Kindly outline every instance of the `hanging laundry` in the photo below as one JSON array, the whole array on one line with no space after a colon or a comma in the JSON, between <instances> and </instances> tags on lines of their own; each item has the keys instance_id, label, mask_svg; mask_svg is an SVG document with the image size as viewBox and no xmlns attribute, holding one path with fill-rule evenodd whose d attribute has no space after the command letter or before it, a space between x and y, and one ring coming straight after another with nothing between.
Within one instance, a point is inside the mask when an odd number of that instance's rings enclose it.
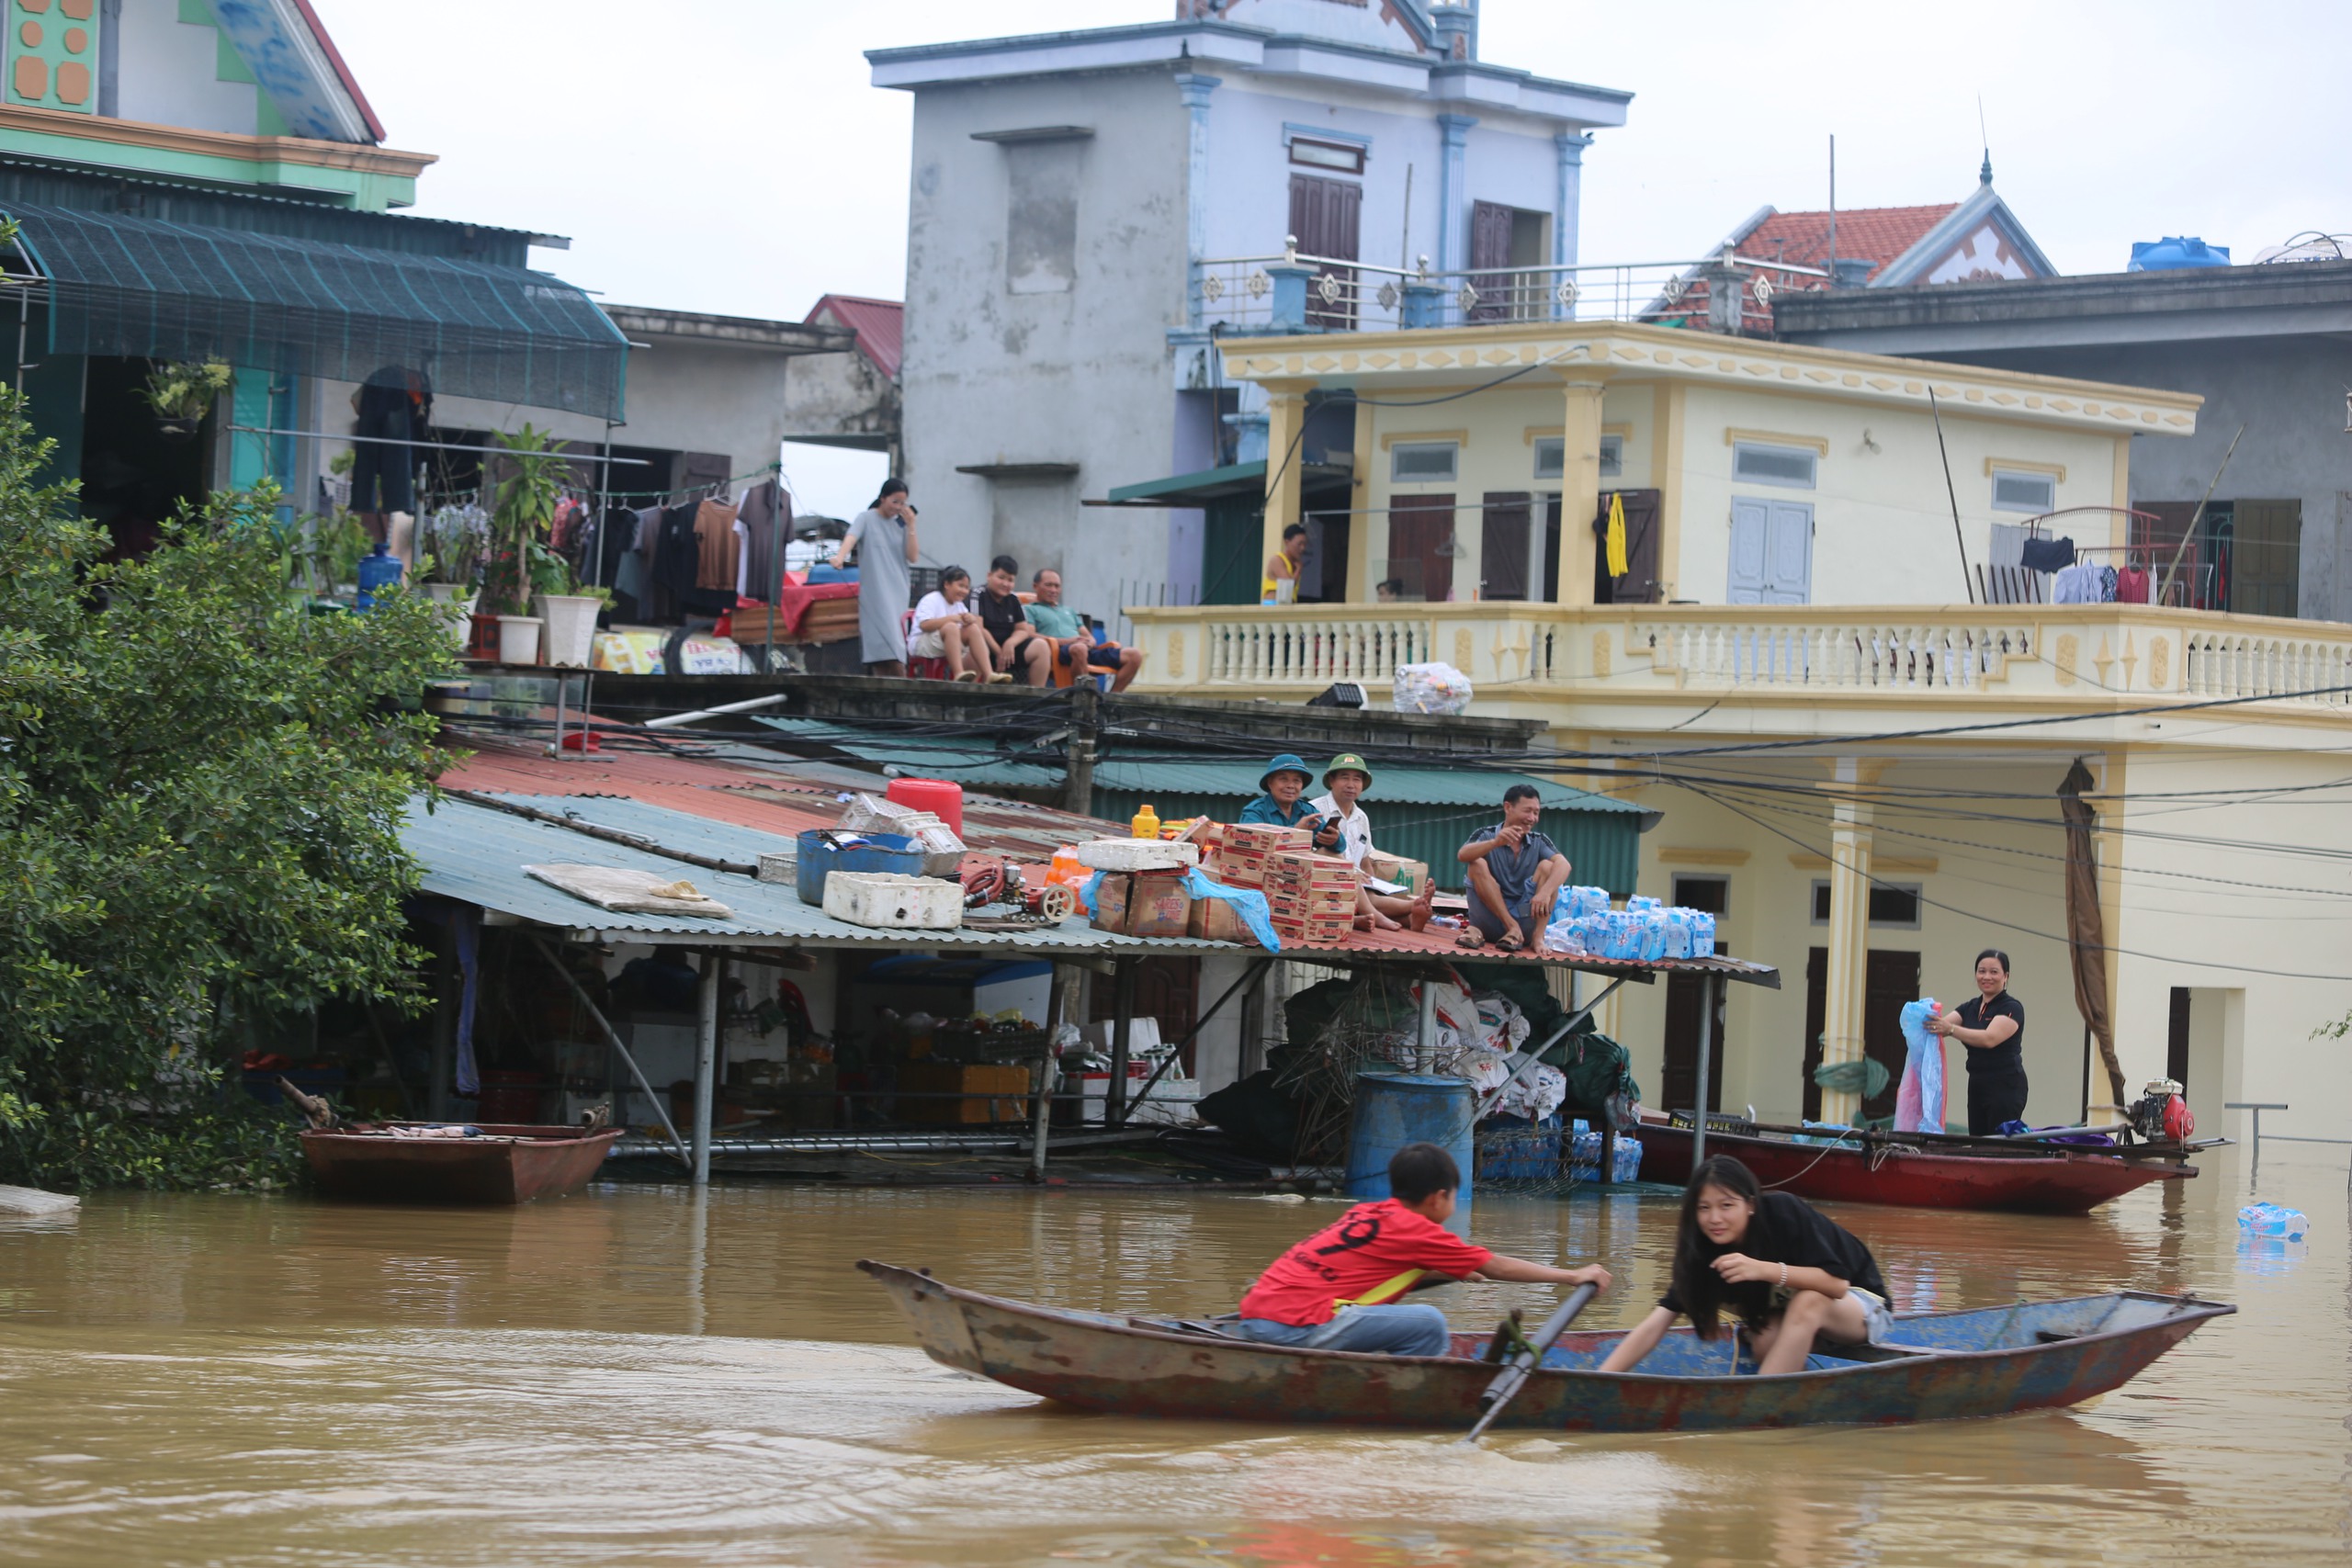
<instances>
[{"instance_id":1,"label":"hanging laundry","mask_svg":"<svg viewBox=\"0 0 2352 1568\"><path fill-rule=\"evenodd\" d=\"M2101 566L2099 571L2100 602L2116 603L2119 589L2120 574L2112 566Z\"/></svg>"},{"instance_id":2,"label":"hanging laundry","mask_svg":"<svg viewBox=\"0 0 2352 1568\"><path fill-rule=\"evenodd\" d=\"M1627 527L1622 493L1611 491L1607 519L1606 536L1606 553L1608 571L1611 579L1624 577L1629 571Z\"/></svg>"},{"instance_id":3,"label":"hanging laundry","mask_svg":"<svg viewBox=\"0 0 2352 1568\"><path fill-rule=\"evenodd\" d=\"M2052 539L2030 538L2022 541L2019 563L2030 570L2044 572L2054 572L2075 565L2076 558L2075 546L2070 536Z\"/></svg>"},{"instance_id":4,"label":"hanging laundry","mask_svg":"<svg viewBox=\"0 0 2352 1568\"><path fill-rule=\"evenodd\" d=\"M2091 562L2081 562L2065 567L2054 575L2050 602L2053 604L2091 604L2104 602L2103 569Z\"/></svg>"},{"instance_id":5,"label":"hanging laundry","mask_svg":"<svg viewBox=\"0 0 2352 1568\"><path fill-rule=\"evenodd\" d=\"M737 513L735 506L714 498L701 500L695 507L694 527L697 544L697 561L694 588L722 592L729 596L728 603L731 606L738 581L739 541L734 529Z\"/></svg>"},{"instance_id":6,"label":"hanging laundry","mask_svg":"<svg viewBox=\"0 0 2352 1568\"><path fill-rule=\"evenodd\" d=\"M743 542L744 557L739 592L769 604L778 603L785 574L785 546L789 541L793 519L791 501L777 479L771 477L743 492L738 502L738 525Z\"/></svg>"},{"instance_id":7,"label":"hanging laundry","mask_svg":"<svg viewBox=\"0 0 2352 1568\"><path fill-rule=\"evenodd\" d=\"M2118 603L2142 604L2149 604L2150 576L2145 568L2127 567L2117 572L2115 599Z\"/></svg>"}]
</instances>

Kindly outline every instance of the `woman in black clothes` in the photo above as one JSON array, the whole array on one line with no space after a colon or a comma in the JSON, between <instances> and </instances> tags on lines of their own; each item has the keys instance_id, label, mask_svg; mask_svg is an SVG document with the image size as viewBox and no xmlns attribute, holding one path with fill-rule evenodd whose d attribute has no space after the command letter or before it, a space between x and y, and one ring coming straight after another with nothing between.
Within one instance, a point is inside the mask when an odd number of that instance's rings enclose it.
<instances>
[{"instance_id":1,"label":"woman in black clothes","mask_svg":"<svg viewBox=\"0 0 2352 1568\"><path fill-rule=\"evenodd\" d=\"M1800 1371L1816 1344L1881 1344L1894 1326L1883 1280L1866 1245L1801 1200L1784 1192L1763 1192L1749 1168L1729 1156L1701 1161L1686 1187L1668 1291L1646 1319L1624 1337L1598 1370L1606 1372L1631 1371L1653 1350L1677 1316L1688 1316L1702 1340L1714 1340L1724 1312L1741 1319L1762 1376Z\"/></svg>"},{"instance_id":2,"label":"woman in black clothes","mask_svg":"<svg viewBox=\"0 0 2352 1568\"><path fill-rule=\"evenodd\" d=\"M1969 1133L1975 1136L1994 1135L2007 1122L2023 1120L2028 1100L2028 1083L2022 1061L2022 1043L2025 1014L2021 1005L2007 991L2010 961L2005 953L1989 949L1978 955L1973 971L1979 997L1932 1021L1933 1030L1963 1044L1968 1078Z\"/></svg>"}]
</instances>

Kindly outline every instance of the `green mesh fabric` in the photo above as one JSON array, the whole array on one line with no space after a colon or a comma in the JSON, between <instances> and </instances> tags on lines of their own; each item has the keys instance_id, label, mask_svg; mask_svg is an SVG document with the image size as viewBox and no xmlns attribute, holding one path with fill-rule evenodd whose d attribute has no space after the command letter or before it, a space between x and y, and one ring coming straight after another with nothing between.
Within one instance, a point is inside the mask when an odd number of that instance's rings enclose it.
<instances>
[{"instance_id":1,"label":"green mesh fabric","mask_svg":"<svg viewBox=\"0 0 2352 1568\"><path fill-rule=\"evenodd\" d=\"M6 213L21 224L21 243L50 286L49 352L203 360L356 382L388 366L421 368L439 393L621 419L627 341L584 293L548 274L492 263L21 203Z\"/></svg>"}]
</instances>

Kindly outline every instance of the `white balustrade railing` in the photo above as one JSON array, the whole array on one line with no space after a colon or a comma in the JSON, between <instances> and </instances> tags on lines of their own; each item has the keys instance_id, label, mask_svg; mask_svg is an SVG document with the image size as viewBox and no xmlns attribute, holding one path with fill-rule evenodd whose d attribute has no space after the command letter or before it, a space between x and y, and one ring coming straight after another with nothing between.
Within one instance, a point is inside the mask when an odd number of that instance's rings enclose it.
<instances>
[{"instance_id":1,"label":"white balustrade railing","mask_svg":"<svg viewBox=\"0 0 2352 1568\"><path fill-rule=\"evenodd\" d=\"M2352 627L2135 605L1819 606L1574 606L1475 602L1464 604L1130 607L1136 643L1148 652L1141 690L1296 698L1340 681L1385 688L1401 664L1438 660L1464 670L1477 686L1482 705L1655 693L1871 694L1945 701L2250 698L2352 715Z\"/></svg>"},{"instance_id":2,"label":"white balustrade railing","mask_svg":"<svg viewBox=\"0 0 2352 1568\"><path fill-rule=\"evenodd\" d=\"M2192 630L2186 638L2184 691L2192 697L2258 697L2303 702L2343 709L2352 705L2352 643L2344 629L2330 626L2331 636L2222 630Z\"/></svg>"},{"instance_id":3,"label":"white balustrade railing","mask_svg":"<svg viewBox=\"0 0 2352 1568\"><path fill-rule=\"evenodd\" d=\"M2035 634L2030 623L1927 624L1884 621L1763 622L1728 617L1719 620L1636 621L1627 637L1634 651L1648 651L1654 672L1674 674L1683 685L1716 689L1747 686L1967 692L2006 678L2008 659L2030 656Z\"/></svg>"}]
</instances>

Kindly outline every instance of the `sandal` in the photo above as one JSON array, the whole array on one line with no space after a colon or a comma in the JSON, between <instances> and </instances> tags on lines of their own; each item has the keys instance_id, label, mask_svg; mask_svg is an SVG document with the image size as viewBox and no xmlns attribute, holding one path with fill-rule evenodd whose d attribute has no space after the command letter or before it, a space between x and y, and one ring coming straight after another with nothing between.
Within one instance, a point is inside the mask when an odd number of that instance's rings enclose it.
<instances>
[{"instance_id":1,"label":"sandal","mask_svg":"<svg viewBox=\"0 0 2352 1568\"><path fill-rule=\"evenodd\" d=\"M953 680L957 682L978 682L980 678L977 671L969 670L964 670L956 673Z\"/></svg>"},{"instance_id":2,"label":"sandal","mask_svg":"<svg viewBox=\"0 0 2352 1568\"><path fill-rule=\"evenodd\" d=\"M1516 953L1523 950L1525 942L1522 937L1516 933L1507 933L1497 939L1496 945L1499 951L1506 953Z\"/></svg>"},{"instance_id":3,"label":"sandal","mask_svg":"<svg viewBox=\"0 0 2352 1568\"><path fill-rule=\"evenodd\" d=\"M1466 926L1456 937L1455 944L1459 949L1475 950L1483 946L1485 940L1483 934L1475 928Z\"/></svg>"},{"instance_id":4,"label":"sandal","mask_svg":"<svg viewBox=\"0 0 2352 1568\"><path fill-rule=\"evenodd\" d=\"M1004 671L993 671L987 676L986 684L1006 684L1011 683L1013 678L1011 673Z\"/></svg>"}]
</instances>

